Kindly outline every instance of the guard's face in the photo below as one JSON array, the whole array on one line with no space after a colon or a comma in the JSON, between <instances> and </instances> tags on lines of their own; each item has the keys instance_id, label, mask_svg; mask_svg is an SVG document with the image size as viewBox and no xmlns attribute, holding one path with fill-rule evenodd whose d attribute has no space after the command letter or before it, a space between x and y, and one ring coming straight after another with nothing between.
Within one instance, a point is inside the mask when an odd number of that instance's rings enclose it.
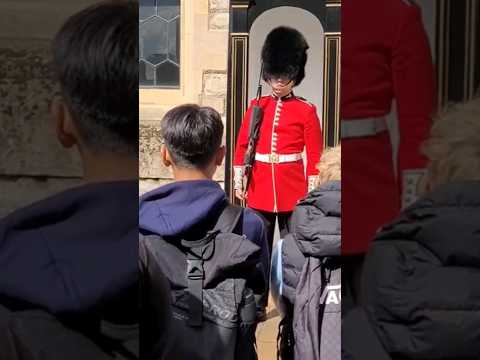
<instances>
[{"instance_id":1,"label":"guard's face","mask_svg":"<svg viewBox=\"0 0 480 360\"><path fill-rule=\"evenodd\" d=\"M294 85L294 81L289 78L285 76L280 75L278 76L273 76L269 77L268 82L272 89L273 94L278 97L282 97L287 95L291 92Z\"/></svg>"}]
</instances>

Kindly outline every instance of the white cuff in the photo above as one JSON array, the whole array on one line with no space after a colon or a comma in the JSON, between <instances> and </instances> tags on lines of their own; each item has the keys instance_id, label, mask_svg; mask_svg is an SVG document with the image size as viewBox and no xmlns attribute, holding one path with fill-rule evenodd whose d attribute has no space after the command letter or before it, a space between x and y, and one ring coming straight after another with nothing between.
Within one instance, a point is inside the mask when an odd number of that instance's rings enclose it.
<instances>
[{"instance_id":1,"label":"white cuff","mask_svg":"<svg viewBox=\"0 0 480 360\"><path fill-rule=\"evenodd\" d=\"M234 189L243 191L243 183L245 172L245 167L243 166L235 166L233 167L234 171Z\"/></svg>"},{"instance_id":2,"label":"white cuff","mask_svg":"<svg viewBox=\"0 0 480 360\"><path fill-rule=\"evenodd\" d=\"M308 176L308 192L312 191L313 190L317 187L318 176L314 176L316 175L312 176Z\"/></svg>"},{"instance_id":3,"label":"white cuff","mask_svg":"<svg viewBox=\"0 0 480 360\"><path fill-rule=\"evenodd\" d=\"M423 169L410 169L402 171L402 209L406 208L412 204L417 200L418 196L418 186L421 180L424 176L427 170Z\"/></svg>"}]
</instances>

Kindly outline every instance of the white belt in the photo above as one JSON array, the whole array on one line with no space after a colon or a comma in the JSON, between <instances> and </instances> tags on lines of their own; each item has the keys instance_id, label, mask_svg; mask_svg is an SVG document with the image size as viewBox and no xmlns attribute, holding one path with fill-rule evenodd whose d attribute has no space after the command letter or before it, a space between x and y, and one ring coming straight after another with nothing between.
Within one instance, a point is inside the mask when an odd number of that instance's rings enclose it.
<instances>
[{"instance_id":1,"label":"white belt","mask_svg":"<svg viewBox=\"0 0 480 360\"><path fill-rule=\"evenodd\" d=\"M372 117L373 118L368 118L347 120L343 120L340 122L341 126L341 138L344 139L352 138L373 136L384 131L388 130L386 119L385 117L380 117L376 118Z\"/></svg>"},{"instance_id":2,"label":"white belt","mask_svg":"<svg viewBox=\"0 0 480 360\"><path fill-rule=\"evenodd\" d=\"M278 163L293 162L298 161L302 159L302 153L288 154L275 154L277 153L264 154L256 153L255 156L255 160L266 163Z\"/></svg>"}]
</instances>

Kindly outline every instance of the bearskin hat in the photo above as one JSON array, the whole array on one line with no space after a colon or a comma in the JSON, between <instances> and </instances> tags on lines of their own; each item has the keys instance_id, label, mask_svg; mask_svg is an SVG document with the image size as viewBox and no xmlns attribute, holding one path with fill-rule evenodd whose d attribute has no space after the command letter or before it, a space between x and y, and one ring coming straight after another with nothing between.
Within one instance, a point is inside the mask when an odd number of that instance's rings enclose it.
<instances>
[{"instance_id":1,"label":"bearskin hat","mask_svg":"<svg viewBox=\"0 0 480 360\"><path fill-rule=\"evenodd\" d=\"M268 34L262 49L261 55L263 63L263 79L268 82L268 79L273 76L285 76L295 81L295 85L299 85L305 76L305 66L307 59L307 50L309 47L305 37L298 31L289 27L281 26L274 29Z\"/></svg>"}]
</instances>

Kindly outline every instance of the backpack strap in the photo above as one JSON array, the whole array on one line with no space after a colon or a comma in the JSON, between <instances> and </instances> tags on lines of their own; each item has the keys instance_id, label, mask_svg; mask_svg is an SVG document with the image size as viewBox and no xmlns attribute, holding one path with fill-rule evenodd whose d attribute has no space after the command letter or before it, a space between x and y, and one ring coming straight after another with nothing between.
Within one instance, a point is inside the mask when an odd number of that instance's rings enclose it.
<instances>
[{"instance_id":1,"label":"backpack strap","mask_svg":"<svg viewBox=\"0 0 480 360\"><path fill-rule=\"evenodd\" d=\"M294 350L295 342L293 324L293 315L288 312L281 320L278 326L277 341L277 360L294 360Z\"/></svg>"},{"instance_id":2,"label":"backpack strap","mask_svg":"<svg viewBox=\"0 0 480 360\"><path fill-rule=\"evenodd\" d=\"M203 281L205 277L202 258L195 257L192 253L188 253L187 258L187 279L189 296L188 297L188 305L189 317L188 324L193 327L198 327L202 325L203 315Z\"/></svg>"},{"instance_id":3,"label":"backpack strap","mask_svg":"<svg viewBox=\"0 0 480 360\"><path fill-rule=\"evenodd\" d=\"M188 325L194 327L198 327L202 326L203 318L203 285L205 277L204 266L204 261L210 259L215 250L215 238L219 232L230 233L235 229L243 213L243 208L228 204L221 213L212 231L210 231L204 239L194 242L182 241L182 245L189 248L187 255L187 280L189 296L188 304L189 318Z\"/></svg>"},{"instance_id":4,"label":"backpack strap","mask_svg":"<svg viewBox=\"0 0 480 360\"><path fill-rule=\"evenodd\" d=\"M199 327L202 325L203 315L203 288L205 276L204 265L204 261L208 260L212 257L215 250L215 238L219 231L214 232L209 232L205 238L194 242L182 240L182 245L188 248L187 254L187 281L189 297L188 298L188 308L189 316L188 325L194 327Z\"/></svg>"},{"instance_id":5,"label":"backpack strap","mask_svg":"<svg viewBox=\"0 0 480 360\"><path fill-rule=\"evenodd\" d=\"M244 209L242 207L233 205L228 203L222 212L219 217L213 231L219 231L225 233L232 233L235 229L237 225L242 217Z\"/></svg>"},{"instance_id":6,"label":"backpack strap","mask_svg":"<svg viewBox=\"0 0 480 360\"><path fill-rule=\"evenodd\" d=\"M122 359L134 360L138 359L139 337L139 323L128 325L115 324L102 319L100 325L101 327L100 338L98 342L108 346L107 349L115 351L117 355L123 356Z\"/></svg>"}]
</instances>

